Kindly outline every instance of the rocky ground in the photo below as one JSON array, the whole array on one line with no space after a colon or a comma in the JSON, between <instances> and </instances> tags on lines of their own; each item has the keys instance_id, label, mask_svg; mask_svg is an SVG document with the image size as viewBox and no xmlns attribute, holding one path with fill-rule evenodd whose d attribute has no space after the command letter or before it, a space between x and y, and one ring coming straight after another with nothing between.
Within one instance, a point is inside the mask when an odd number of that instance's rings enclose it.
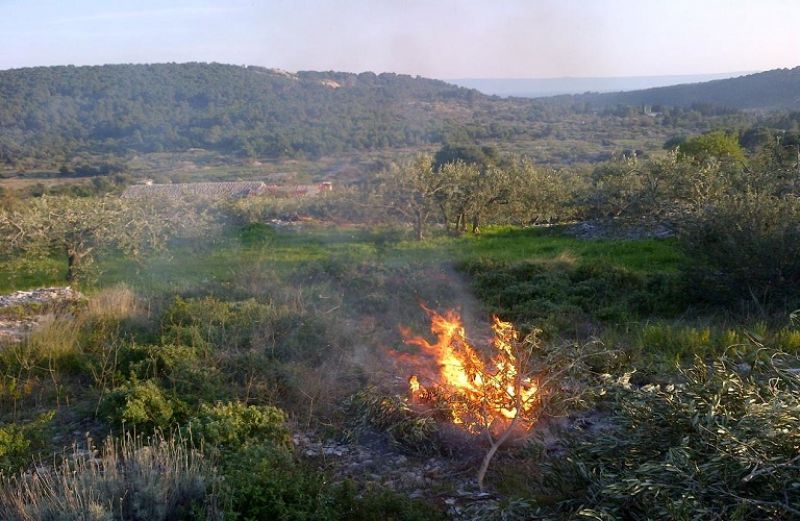
<instances>
[{"instance_id":1,"label":"rocky ground","mask_svg":"<svg viewBox=\"0 0 800 521\"><path fill-rule=\"evenodd\" d=\"M445 507L451 519L471 519L469 513L475 504L487 504L499 502L500 497L491 493L479 491L475 477L479 456L478 452L449 457L435 456L426 457L408 454L387 442L386 437L378 433L361 439L356 443L345 443L330 439L326 440L320 439L315 432L304 432L293 435L293 442L300 456L311 463L332 472L336 479L348 479L358 483L379 485L407 495L412 498L425 498L433 500Z\"/></svg>"},{"instance_id":2,"label":"rocky ground","mask_svg":"<svg viewBox=\"0 0 800 521\"><path fill-rule=\"evenodd\" d=\"M666 238L675 235L675 230L669 225L662 223L645 224L625 222L621 220L611 219L597 220L585 221L567 225L563 228L564 232L577 238L586 240L603 239L634 240L649 238Z\"/></svg>"},{"instance_id":3,"label":"rocky ground","mask_svg":"<svg viewBox=\"0 0 800 521\"><path fill-rule=\"evenodd\" d=\"M5 295L0 295L0 342L17 342L21 340L40 323L43 318L56 309L83 300L83 294L69 287L55 287L23 291L19 291Z\"/></svg>"}]
</instances>

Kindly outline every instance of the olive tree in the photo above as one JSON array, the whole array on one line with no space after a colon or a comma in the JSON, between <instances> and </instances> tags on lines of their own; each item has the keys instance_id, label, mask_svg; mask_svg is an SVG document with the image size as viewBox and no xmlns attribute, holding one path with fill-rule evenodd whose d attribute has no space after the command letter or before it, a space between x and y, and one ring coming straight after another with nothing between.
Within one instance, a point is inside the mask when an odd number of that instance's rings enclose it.
<instances>
[{"instance_id":1,"label":"olive tree","mask_svg":"<svg viewBox=\"0 0 800 521\"><path fill-rule=\"evenodd\" d=\"M5 254L18 253L33 257L61 255L67 265L66 281L75 281L82 269L103 252L114 250L136 257L144 249L163 245L167 237L180 226L184 213L165 212L166 204L159 207L144 201L130 201L111 196L96 198L80 198L64 196L42 197L29 199L25 204L0 213L0 235L4 238L0 248Z\"/></svg>"},{"instance_id":2,"label":"olive tree","mask_svg":"<svg viewBox=\"0 0 800 521\"><path fill-rule=\"evenodd\" d=\"M456 231L465 232L469 221L472 233L479 233L481 225L487 213L499 205L508 204L512 188L509 181L509 174L507 170L493 165L483 166L458 160L454 162L442 165L439 173L443 180L442 183L445 188L439 195L439 205L447 228L452 222Z\"/></svg>"},{"instance_id":3,"label":"olive tree","mask_svg":"<svg viewBox=\"0 0 800 521\"><path fill-rule=\"evenodd\" d=\"M434 171L432 157L425 155L420 155L413 161L394 166L383 174L382 198L384 205L389 211L413 222L415 238L421 241L425 236L425 232L432 215L437 212L439 195L444 193L446 187L445 178Z\"/></svg>"},{"instance_id":4,"label":"olive tree","mask_svg":"<svg viewBox=\"0 0 800 521\"><path fill-rule=\"evenodd\" d=\"M504 220L508 222L514 222L524 225L560 222L573 220L577 214L576 199L584 188L584 178L571 172L546 168L537 168L528 160L523 158L516 161L509 167L509 204L503 208Z\"/></svg>"}]
</instances>

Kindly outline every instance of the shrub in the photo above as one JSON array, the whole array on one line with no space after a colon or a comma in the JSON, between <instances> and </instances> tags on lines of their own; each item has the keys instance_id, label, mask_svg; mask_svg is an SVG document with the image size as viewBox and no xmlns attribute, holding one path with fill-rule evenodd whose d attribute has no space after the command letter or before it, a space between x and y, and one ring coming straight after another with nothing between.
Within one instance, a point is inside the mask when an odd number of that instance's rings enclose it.
<instances>
[{"instance_id":1,"label":"shrub","mask_svg":"<svg viewBox=\"0 0 800 521\"><path fill-rule=\"evenodd\" d=\"M118 368L121 373L127 375L132 374L141 379L168 377L187 367L193 367L199 364L199 357L196 349L191 347L176 345L146 345L133 344L125 346L119 353Z\"/></svg>"},{"instance_id":2,"label":"shrub","mask_svg":"<svg viewBox=\"0 0 800 521\"><path fill-rule=\"evenodd\" d=\"M252 445L225 459L222 466L225 478L226 518L243 521L257 521L269 519L283 519L317 521L362 521L378 520L414 521L444 519L443 515L433 507L386 490L358 490L348 482L337 485L330 485L325 474L306 468L294 462L288 451L272 446Z\"/></svg>"},{"instance_id":3,"label":"shrub","mask_svg":"<svg viewBox=\"0 0 800 521\"><path fill-rule=\"evenodd\" d=\"M231 519L246 521L255 521L266 519L318 520L327 518L329 512L324 491L325 477L321 473L304 471L297 466L288 450L270 445L253 445L226 457L222 463L222 470L225 476L226 510Z\"/></svg>"},{"instance_id":4,"label":"shrub","mask_svg":"<svg viewBox=\"0 0 800 521\"><path fill-rule=\"evenodd\" d=\"M535 323L546 330L564 328L574 328L579 321L591 318L597 320L623 322L640 317L654 314L671 315L683 308L680 288L674 277L664 273L640 274L627 269L608 265L587 265L569 266L553 265L541 262L522 262L510 263L487 261L470 261L460 267L469 274L478 297L489 305L491 311L507 320L528 325Z\"/></svg>"},{"instance_id":5,"label":"shrub","mask_svg":"<svg viewBox=\"0 0 800 521\"><path fill-rule=\"evenodd\" d=\"M274 229L266 224L255 222L243 226L238 232L238 237L243 246L249 247L262 246L268 246L274 241L275 235Z\"/></svg>"},{"instance_id":6,"label":"shrub","mask_svg":"<svg viewBox=\"0 0 800 521\"><path fill-rule=\"evenodd\" d=\"M184 429L185 435L197 441L201 440L207 445L220 448L236 449L253 441L270 444L277 447L288 448L289 444L289 436L288 431L284 425L285 415L281 410L271 406L249 406L241 402L231 402L229 403L218 403L212 406L205 404L201 405L199 413L189 421Z\"/></svg>"},{"instance_id":7,"label":"shrub","mask_svg":"<svg viewBox=\"0 0 800 521\"><path fill-rule=\"evenodd\" d=\"M175 343L199 347L209 345L219 348L230 348L237 349L251 347L255 334L265 328L269 328L280 337L291 328L293 317L288 310L271 304L258 303L253 299L236 302L226 302L210 297L196 299L176 299L164 315L163 324L167 341Z\"/></svg>"},{"instance_id":8,"label":"shrub","mask_svg":"<svg viewBox=\"0 0 800 521\"><path fill-rule=\"evenodd\" d=\"M180 442L157 437L147 442L141 437L126 436L120 439L109 438L95 457L96 451L87 452L76 449L72 455L53 468L42 467L31 473L2 478L0 490L0 518L9 521L161 521L222 520L216 507L217 479L213 470L204 460L202 454Z\"/></svg>"},{"instance_id":9,"label":"shrub","mask_svg":"<svg viewBox=\"0 0 800 521\"><path fill-rule=\"evenodd\" d=\"M420 501L414 501L401 494L384 489L360 491L348 481L333 488L331 503L331 515L328 519L346 521L371 521L376 519L391 521L431 521L447 519L443 513L433 506Z\"/></svg>"},{"instance_id":10,"label":"shrub","mask_svg":"<svg viewBox=\"0 0 800 521\"><path fill-rule=\"evenodd\" d=\"M14 472L32 463L35 451L43 446L46 440L47 427L55 414L47 413L28 423L23 424L15 423L0 426L0 470Z\"/></svg>"},{"instance_id":11,"label":"shrub","mask_svg":"<svg viewBox=\"0 0 800 521\"><path fill-rule=\"evenodd\" d=\"M748 192L724 197L701 214L697 221L683 230L681 239L688 256L696 261L687 270L699 298L722 304L740 304L746 301L755 302L757 306L792 305L800 299L800 258L797 254L800 249L800 200L794 197L776 197Z\"/></svg>"},{"instance_id":12,"label":"shrub","mask_svg":"<svg viewBox=\"0 0 800 521\"><path fill-rule=\"evenodd\" d=\"M166 397L156 382L152 380L139 381L135 379L130 382L114 390L103 399L100 411L111 423L119 426L123 425L148 430L156 429L169 430L174 420L175 403Z\"/></svg>"}]
</instances>

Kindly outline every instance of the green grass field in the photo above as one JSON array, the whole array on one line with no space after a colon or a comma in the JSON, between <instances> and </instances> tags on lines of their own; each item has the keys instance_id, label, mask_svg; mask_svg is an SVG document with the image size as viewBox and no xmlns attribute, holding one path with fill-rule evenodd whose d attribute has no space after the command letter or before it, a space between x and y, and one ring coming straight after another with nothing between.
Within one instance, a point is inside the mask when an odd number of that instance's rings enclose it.
<instances>
[{"instance_id":1,"label":"green grass field","mask_svg":"<svg viewBox=\"0 0 800 521\"><path fill-rule=\"evenodd\" d=\"M488 227L478 236L454 237L438 234L430 240L421 242L405 239L402 230L308 225L299 230L273 230L267 227L258 227L215 238L206 243L173 244L167 251L149 255L139 263L113 256L100 259L85 285L89 290L122 282L148 291L173 290L229 280L244 269L265 266L286 273L299 264L346 256L356 261L375 260L398 266L413 262L462 262L485 261L503 262L560 261L575 265L602 265L628 269L638 273L676 272L685 261L673 239L615 240L583 240L559 234L557 229L523 229L511 227ZM66 266L58 257L47 259L5 259L0 268L0 292L62 284Z\"/></svg>"}]
</instances>

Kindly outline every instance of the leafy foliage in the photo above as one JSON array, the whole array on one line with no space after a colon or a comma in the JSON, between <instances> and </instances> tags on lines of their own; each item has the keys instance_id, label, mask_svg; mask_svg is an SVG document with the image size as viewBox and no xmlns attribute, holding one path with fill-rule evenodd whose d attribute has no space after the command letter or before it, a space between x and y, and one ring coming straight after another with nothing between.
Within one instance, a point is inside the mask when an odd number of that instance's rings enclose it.
<instances>
[{"instance_id":1,"label":"leafy foliage","mask_svg":"<svg viewBox=\"0 0 800 521\"><path fill-rule=\"evenodd\" d=\"M213 447L232 449L237 449L249 442L266 443L281 447L287 448L289 444L288 431L284 425L285 417L283 411L271 406L249 406L239 401L229 403L218 403L212 406L203 404L196 416L189 420L185 428L186 435Z\"/></svg>"},{"instance_id":2,"label":"leafy foliage","mask_svg":"<svg viewBox=\"0 0 800 521\"><path fill-rule=\"evenodd\" d=\"M737 136L721 131L714 131L688 139L679 145L678 149L679 153L679 157L688 158L698 162L702 162L712 158L741 163L745 161L744 151L740 145Z\"/></svg>"},{"instance_id":3,"label":"leafy foliage","mask_svg":"<svg viewBox=\"0 0 800 521\"><path fill-rule=\"evenodd\" d=\"M586 433L569 438L563 450L546 457L542 466L542 494L560 498L558 510L568 515L598 519L667 519L723 518L728 519L790 519L800 515L794 500L800 487L800 461L797 456L800 428L800 377L780 354L763 352L748 364L721 357L710 364L698 359L693 367L681 371L682 381L673 384L634 386L626 378L606 383L610 414L604 421L606 430L592 434Z\"/></svg>"},{"instance_id":4,"label":"leafy foliage","mask_svg":"<svg viewBox=\"0 0 800 521\"><path fill-rule=\"evenodd\" d=\"M800 259L797 254L800 244L800 203L794 195L783 197L762 193L747 192L727 195L705 210L696 222L689 224L682 235L682 242L689 256L698 262L689 269L697 288L704 292L704 297L712 301L735 303L751 301L757 306L767 305L792 306L800 297L797 289L800 282Z\"/></svg>"},{"instance_id":5,"label":"leafy foliage","mask_svg":"<svg viewBox=\"0 0 800 521\"><path fill-rule=\"evenodd\" d=\"M43 446L48 424L52 421L54 414L47 413L28 423L14 423L0 426L0 470L7 472L14 472L29 465L33 461L35 452Z\"/></svg>"},{"instance_id":6,"label":"leafy foliage","mask_svg":"<svg viewBox=\"0 0 800 521\"><path fill-rule=\"evenodd\" d=\"M665 273L641 274L629 269L601 264L573 266L568 263L477 261L466 262L461 268L471 276L476 293L497 315L525 325L541 324L548 334L575 327L578 322L589 319L620 322L657 314L670 315L683 309L680 285L675 277Z\"/></svg>"},{"instance_id":7,"label":"leafy foliage","mask_svg":"<svg viewBox=\"0 0 800 521\"><path fill-rule=\"evenodd\" d=\"M134 427L144 430L158 429L167 432L173 424L176 404L169 398L165 394L154 380L139 381L134 380L114 390L105 397L100 411L114 425Z\"/></svg>"}]
</instances>

